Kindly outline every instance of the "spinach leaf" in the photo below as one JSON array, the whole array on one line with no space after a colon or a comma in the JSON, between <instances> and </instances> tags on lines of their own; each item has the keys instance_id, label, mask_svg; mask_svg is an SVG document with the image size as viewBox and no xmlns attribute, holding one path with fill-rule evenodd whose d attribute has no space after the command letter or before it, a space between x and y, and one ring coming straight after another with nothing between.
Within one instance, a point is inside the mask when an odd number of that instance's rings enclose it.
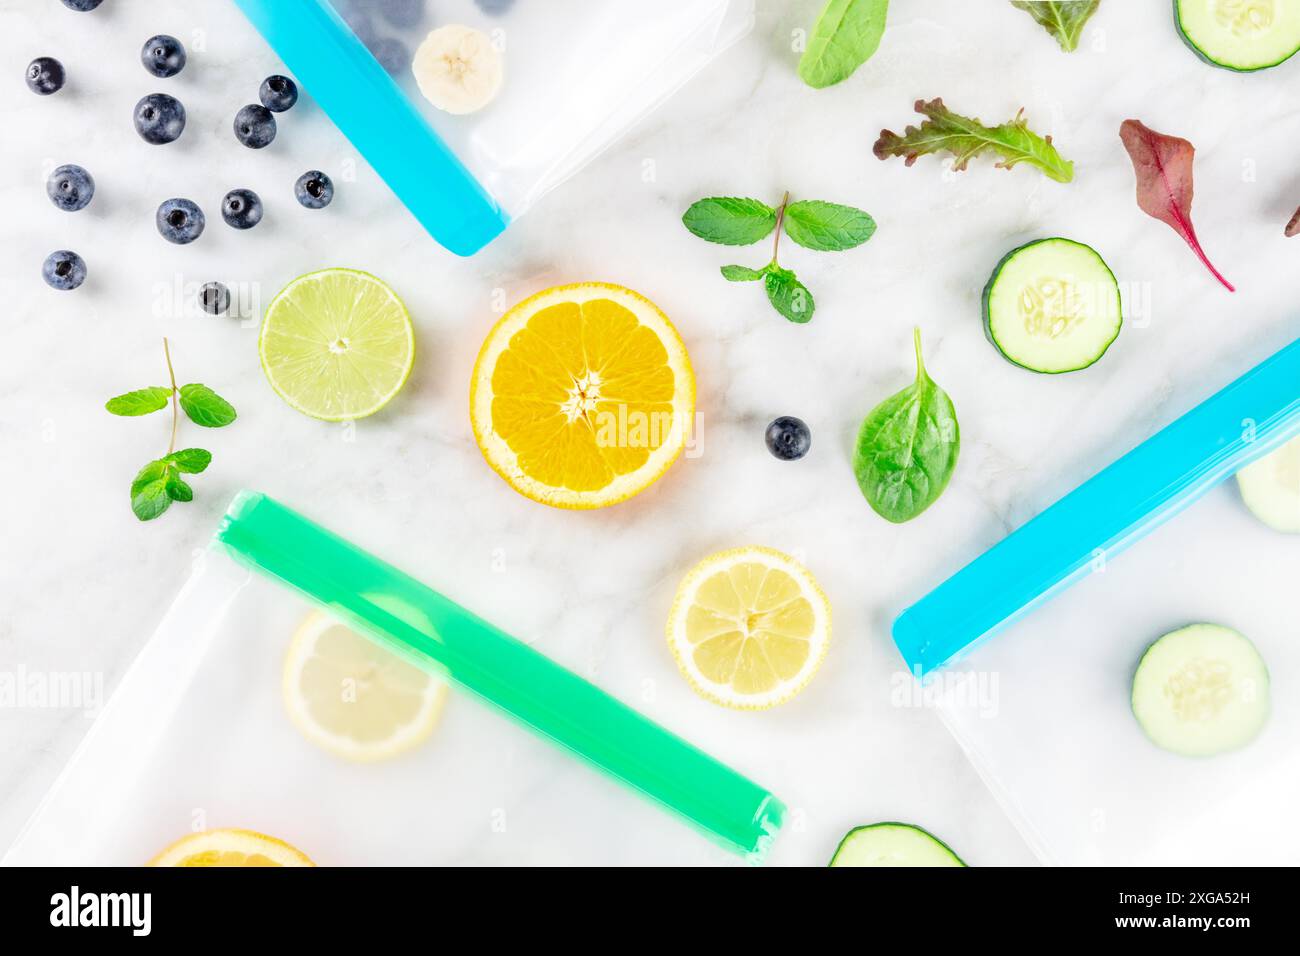
<instances>
[{"instance_id":1,"label":"spinach leaf","mask_svg":"<svg viewBox=\"0 0 1300 956\"><path fill-rule=\"evenodd\" d=\"M808 86L821 89L843 81L876 52L885 28L888 0L829 0L820 14L798 66L798 75Z\"/></svg>"},{"instance_id":2,"label":"spinach leaf","mask_svg":"<svg viewBox=\"0 0 1300 956\"><path fill-rule=\"evenodd\" d=\"M857 440L853 462L856 479L865 498L878 515L894 523L902 523L917 517L940 497L954 472L960 448L960 435L954 406L945 392L929 376L922 361L920 331L918 327L914 332L917 368L915 382L876 406L863 422Z\"/></svg>"}]
</instances>

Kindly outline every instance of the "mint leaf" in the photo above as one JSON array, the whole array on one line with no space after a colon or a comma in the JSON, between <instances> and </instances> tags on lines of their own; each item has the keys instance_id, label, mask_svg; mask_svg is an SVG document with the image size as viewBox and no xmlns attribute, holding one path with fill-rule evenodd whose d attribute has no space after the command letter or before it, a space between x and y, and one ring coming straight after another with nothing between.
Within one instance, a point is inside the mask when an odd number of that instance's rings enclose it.
<instances>
[{"instance_id":1,"label":"mint leaf","mask_svg":"<svg viewBox=\"0 0 1300 956\"><path fill-rule=\"evenodd\" d=\"M171 500L186 502L193 501L193 492L191 487L177 475L169 474L165 484L165 490Z\"/></svg>"},{"instance_id":2,"label":"mint leaf","mask_svg":"<svg viewBox=\"0 0 1300 956\"><path fill-rule=\"evenodd\" d=\"M770 268L765 277L765 288L770 302L779 313L790 321L802 324L811 320L815 306L811 292L797 280L794 272L780 267Z\"/></svg>"},{"instance_id":3,"label":"mint leaf","mask_svg":"<svg viewBox=\"0 0 1300 956\"><path fill-rule=\"evenodd\" d=\"M876 52L885 29L888 0L828 0L819 17L798 66L798 74L805 83L814 88L824 88L843 81Z\"/></svg>"},{"instance_id":4,"label":"mint leaf","mask_svg":"<svg viewBox=\"0 0 1300 956\"><path fill-rule=\"evenodd\" d=\"M167 483L171 468L165 460L155 460L143 467L133 481L130 488L132 510L140 521L147 521L156 518L165 512L170 505L172 500L167 491Z\"/></svg>"},{"instance_id":5,"label":"mint leaf","mask_svg":"<svg viewBox=\"0 0 1300 956\"><path fill-rule=\"evenodd\" d=\"M112 398L105 405L106 410L114 415L132 417L144 415L164 409L170 400L172 392L170 388L162 387L148 387L119 395Z\"/></svg>"},{"instance_id":6,"label":"mint leaf","mask_svg":"<svg viewBox=\"0 0 1300 956\"><path fill-rule=\"evenodd\" d=\"M757 200L748 198L715 197L702 199L692 204L682 217L683 224L695 235L710 242L731 245L749 245L762 239L771 233L776 224L776 210Z\"/></svg>"},{"instance_id":7,"label":"mint leaf","mask_svg":"<svg viewBox=\"0 0 1300 956\"><path fill-rule=\"evenodd\" d=\"M762 279L766 274L766 269L754 269L738 265L726 265L721 268L722 276L731 282L746 281L756 281Z\"/></svg>"},{"instance_id":8,"label":"mint leaf","mask_svg":"<svg viewBox=\"0 0 1300 956\"><path fill-rule=\"evenodd\" d=\"M875 222L869 214L853 207L821 201L800 201L788 205L784 219L785 231L793 241L807 248L820 251L841 251L858 246L870 239L876 228Z\"/></svg>"},{"instance_id":9,"label":"mint leaf","mask_svg":"<svg viewBox=\"0 0 1300 956\"><path fill-rule=\"evenodd\" d=\"M229 424L237 418L234 408L207 386L200 384L186 384L180 388L180 406L194 423L204 427L221 427Z\"/></svg>"},{"instance_id":10,"label":"mint leaf","mask_svg":"<svg viewBox=\"0 0 1300 956\"><path fill-rule=\"evenodd\" d=\"M188 448L171 453L163 460L175 466L176 470L182 473L190 473L195 474L203 472L211 462L212 456L209 451L199 448Z\"/></svg>"}]
</instances>

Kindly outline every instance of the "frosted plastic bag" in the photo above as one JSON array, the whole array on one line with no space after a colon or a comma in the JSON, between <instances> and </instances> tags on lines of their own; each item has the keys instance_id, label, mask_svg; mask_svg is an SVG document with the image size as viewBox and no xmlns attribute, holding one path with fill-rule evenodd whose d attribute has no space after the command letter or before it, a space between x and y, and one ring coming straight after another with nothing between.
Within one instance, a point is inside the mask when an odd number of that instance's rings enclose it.
<instances>
[{"instance_id":1,"label":"frosted plastic bag","mask_svg":"<svg viewBox=\"0 0 1300 956\"><path fill-rule=\"evenodd\" d=\"M406 576L261 495L242 493L233 503L215 543L202 553L187 584L3 862L7 865L139 865L193 830L247 828L286 841L321 865L708 863L739 859L718 844L759 862L780 826L784 807L769 793L570 673ZM421 667L456 679L432 736L392 759L363 763L343 758L311 741L291 719L285 704L285 660L294 635L318 606ZM714 842L616 782L615 777L684 815ZM545 743L502 717L502 709L570 751ZM608 772L602 776L572 757L576 754ZM462 682L498 706L485 706Z\"/></svg>"},{"instance_id":2,"label":"frosted plastic bag","mask_svg":"<svg viewBox=\"0 0 1300 956\"><path fill-rule=\"evenodd\" d=\"M1300 578L1300 539L1265 526L1244 506L1232 474L1300 432L1300 346L1297 341L1207 400L1049 508L898 617L893 635L910 667L923 676L944 720L1040 858L1049 863L1077 865L1300 865L1300 839L1293 824L1300 793L1300 633L1289 600ZM1168 632L1198 621L1228 626L1252 640L1269 670L1271 711L1258 737L1237 751L1190 758L1162 749L1149 740L1133 713L1130 697L1135 669L1147 646Z\"/></svg>"},{"instance_id":3,"label":"frosted plastic bag","mask_svg":"<svg viewBox=\"0 0 1300 956\"><path fill-rule=\"evenodd\" d=\"M235 0L299 80L436 239L453 252L467 256L482 247L549 190L573 174L753 26L753 0L453 0L437 0L411 25L393 23L382 0ZM431 29L455 24L483 30L502 57L505 80L497 97L477 112L457 116L433 107L418 89L410 66L412 56Z\"/></svg>"}]
</instances>

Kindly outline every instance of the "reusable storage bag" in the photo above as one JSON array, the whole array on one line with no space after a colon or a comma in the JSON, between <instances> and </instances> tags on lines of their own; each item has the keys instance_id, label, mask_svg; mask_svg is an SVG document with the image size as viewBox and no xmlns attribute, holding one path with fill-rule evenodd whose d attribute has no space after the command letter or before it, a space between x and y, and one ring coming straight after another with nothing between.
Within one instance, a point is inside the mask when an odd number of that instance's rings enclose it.
<instances>
[{"instance_id":1,"label":"reusable storage bag","mask_svg":"<svg viewBox=\"0 0 1300 956\"><path fill-rule=\"evenodd\" d=\"M460 256L474 254L547 192L578 170L753 26L753 0L439 0L412 25L395 26L377 0L235 0L299 81L439 243ZM486 32L503 60L504 81L497 98L477 112L457 116L437 109L419 92L410 61L430 29L461 24Z\"/></svg>"},{"instance_id":2,"label":"reusable storage bag","mask_svg":"<svg viewBox=\"0 0 1300 956\"><path fill-rule=\"evenodd\" d=\"M1198 405L1016 531L896 618L894 638L909 667L923 680L941 715L1039 857L1047 863L1082 865L1300 865L1300 836L1294 821L1300 799L1300 632L1290 600L1300 585L1300 537L1269 528L1247 509L1231 476L1300 432L1300 342L1295 342ZM1136 720L1130 697L1135 670L1148 645L1168 632L1199 621L1228 626L1252 641L1268 669L1270 711L1256 739L1240 749L1211 756L1183 756L1156 746ZM1192 659L1187 681L1199 682L1188 705L1217 707L1213 694L1262 691L1255 681L1240 688L1216 681L1213 662ZM1191 685L1162 685L1161 694Z\"/></svg>"},{"instance_id":3,"label":"reusable storage bag","mask_svg":"<svg viewBox=\"0 0 1300 956\"><path fill-rule=\"evenodd\" d=\"M4 860L5 865L139 865L195 830L246 828L286 841L320 865L542 864L683 864L762 859L782 822L784 807L772 794L441 595L263 495L245 492L234 500L212 545L201 553L190 579ZM442 718L430 738L392 759L368 762L344 759L300 733L286 706L286 653L303 622L323 610L417 666L453 681ZM611 781L625 783L682 816L711 841ZM502 711L549 740L553 747L502 719ZM338 693L364 674L339 673ZM594 774L575 755L607 772Z\"/></svg>"}]
</instances>

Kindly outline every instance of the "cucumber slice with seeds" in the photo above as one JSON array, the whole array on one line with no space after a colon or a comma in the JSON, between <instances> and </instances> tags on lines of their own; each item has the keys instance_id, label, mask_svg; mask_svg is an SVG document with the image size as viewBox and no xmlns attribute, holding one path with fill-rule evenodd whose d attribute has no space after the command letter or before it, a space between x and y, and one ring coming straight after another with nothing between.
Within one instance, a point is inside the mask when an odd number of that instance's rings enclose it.
<instances>
[{"instance_id":1,"label":"cucumber slice with seeds","mask_svg":"<svg viewBox=\"0 0 1300 956\"><path fill-rule=\"evenodd\" d=\"M1012 363L1037 372L1055 374L1083 369L1098 361L1118 335L1122 324L1119 284L1102 258L1088 245L1055 236L1012 249L995 267L983 293L983 315L986 334L992 344Z\"/></svg>"},{"instance_id":2,"label":"cucumber slice with seeds","mask_svg":"<svg viewBox=\"0 0 1300 956\"><path fill-rule=\"evenodd\" d=\"M945 844L923 829L909 824L886 822L854 828L842 840L829 863L830 867L966 867L965 863Z\"/></svg>"},{"instance_id":3,"label":"cucumber slice with seeds","mask_svg":"<svg viewBox=\"0 0 1300 956\"><path fill-rule=\"evenodd\" d=\"M1243 500L1247 506L1263 523L1276 530L1289 533L1300 533L1300 436L1265 456L1239 470L1236 477Z\"/></svg>"},{"instance_id":4,"label":"cucumber slice with seeds","mask_svg":"<svg viewBox=\"0 0 1300 956\"><path fill-rule=\"evenodd\" d=\"M1238 72L1251 72L1279 65L1300 50L1300 5L1292 0L1174 0L1174 17L1179 34L1187 45L1203 60L1213 65Z\"/></svg>"},{"instance_id":5,"label":"cucumber slice with seeds","mask_svg":"<svg viewBox=\"0 0 1300 956\"><path fill-rule=\"evenodd\" d=\"M1269 712L1269 676L1261 655L1247 638L1228 627L1205 623L1190 625L1162 636L1147 648L1134 675L1131 698L1134 715L1149 738L1163 749L1186 756L1208 756L1238 749L1253 740L1264 726Z\"/></svg>"}]
</instances>

